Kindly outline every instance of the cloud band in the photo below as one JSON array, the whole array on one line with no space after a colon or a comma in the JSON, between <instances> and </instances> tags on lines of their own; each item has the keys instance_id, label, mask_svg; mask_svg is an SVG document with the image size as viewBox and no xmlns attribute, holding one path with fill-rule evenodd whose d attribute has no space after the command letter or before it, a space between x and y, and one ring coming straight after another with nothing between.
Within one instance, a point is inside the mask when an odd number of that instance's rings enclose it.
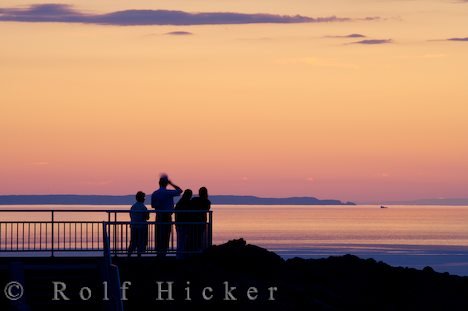
<instances>
[{"instance_id":1,"label":"cloud band","mask_svg":"<svg viewBox=\"0 0 468 311\"><path fill-rule=\"evenodd\" d=\"M36 5L32 5L26 8L0 8L0 21L31 22L48 22L79 23L113 25L127 26L136 25L201 25L234 24L273 23L280 23L284 24L295 23L314 23L354 21L356 19L346 18L342 18L334 16L314 18L305 16L297 15L253 14L222 12L198 13L193 13L181 11L161 10L125 10L102 14L93 14L81 12L69 5L63 4L40 4ZM380 19L377 17L366 17L358 20L367 20L365 21Z\"/></svg>"}]
</instances>

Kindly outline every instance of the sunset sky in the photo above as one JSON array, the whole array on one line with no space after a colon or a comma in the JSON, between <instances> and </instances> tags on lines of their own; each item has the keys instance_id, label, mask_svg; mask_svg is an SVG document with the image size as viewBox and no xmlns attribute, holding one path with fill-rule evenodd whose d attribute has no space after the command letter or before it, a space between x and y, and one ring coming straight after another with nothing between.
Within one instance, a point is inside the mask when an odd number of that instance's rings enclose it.
<instances>
[{"instance_id":1,"label":"sunset sky","mask_svg":"<svg viewBox=\"0 0 468 311\"><path fill-rule=\"evenodd\" d=\"M38 1L2 0L0 6L0 194L125 194L155 190L159 173L166 172L181 188L207 186L211 194L237 194L275 197L311 196L361 202L410 199L468 197L468 1L446 0L423 1L419 0L178 0L54 1L54 6ZM135 12L144 16L146 25L134 25L142 20Z\"/></svg>"}]
</instances>

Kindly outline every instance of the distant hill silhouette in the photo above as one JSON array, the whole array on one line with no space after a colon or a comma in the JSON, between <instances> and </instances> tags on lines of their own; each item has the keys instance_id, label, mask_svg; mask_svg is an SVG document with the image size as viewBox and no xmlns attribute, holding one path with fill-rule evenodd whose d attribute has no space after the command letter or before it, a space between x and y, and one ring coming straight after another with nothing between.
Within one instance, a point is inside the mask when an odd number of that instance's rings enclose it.
<instances>
[{"instance_id":1,"label":"distant hill silhouette","mask_svg":"<svg viewBox=\"0 0 468 311\"><path fill-rule=\"evenodd\" d=\"M113 196L109 195L0 195L0 205L39 205L52 204L75 205L130 205L134 203L134 195ZM213 204L240 205L356 205L351 202L342 202L338 200L329 199L325 200L321 200L313 197L300 197L278 198L264 198L252 196L218 195L214 195L209 197Z\"/></svg>"},{"instance_id":2,"label":"distant hill silhouette","mask_svg":"<svg viewBox=\"0 0 468 311\"><path fill-rule=\"evenodd\" d=\"M210 200L215 204L231 204L240 205L244 204L261 205L356 205L351 202L341 202L340 200L336 200L332 199L322 200L312 197L299 197L277 198L264 198L253 196L244 196L222 195L218 195L214 196L210 196Z\"/></svg>"}]
</instances>

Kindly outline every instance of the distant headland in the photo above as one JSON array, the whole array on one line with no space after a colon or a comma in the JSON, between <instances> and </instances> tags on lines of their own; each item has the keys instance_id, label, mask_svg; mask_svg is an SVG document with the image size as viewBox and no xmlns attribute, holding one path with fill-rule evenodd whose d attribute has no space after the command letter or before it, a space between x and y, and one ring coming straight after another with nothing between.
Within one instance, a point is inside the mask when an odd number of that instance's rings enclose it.
<instances>
[{"instance_id":1,"label":"distant headland","mask_svg":"<svg viewBox=\"0 0 468 311\"><path fill-rule=\"evenodd\" d=\"M42 205L49 204L78 205L126 205L134 203L134 195L124 195L120 196L106 195L0 195L0 205ZM314 197L298 197L276 198L268 198L252 196L224 195L212 195L210 198L212 204L231 205L356 205L352 202L343 202L339 200L331 199L320 200Z\"/></svg>"}]
</instances>

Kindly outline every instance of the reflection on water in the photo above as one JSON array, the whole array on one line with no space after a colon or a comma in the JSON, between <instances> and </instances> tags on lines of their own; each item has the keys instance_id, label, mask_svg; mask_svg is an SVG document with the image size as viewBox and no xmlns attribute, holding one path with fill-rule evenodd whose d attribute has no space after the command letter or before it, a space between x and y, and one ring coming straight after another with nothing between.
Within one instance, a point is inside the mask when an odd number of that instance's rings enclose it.
<instances>
[{"instance_id":1,"label":"reflection on water","mask_svg":"<svg viewBox=\"0 0 468 311\"><path fill-rule=\"evenodd\" d=\"M321 244L367 244L438 245L468 246L468 207L393 206L386 209L370 206L217 206L215 210L215 237L221 241L240 236L246 237L252 243L257 243L272 247L280 246L301 247Z\"/></svg>"}]
</instances>

